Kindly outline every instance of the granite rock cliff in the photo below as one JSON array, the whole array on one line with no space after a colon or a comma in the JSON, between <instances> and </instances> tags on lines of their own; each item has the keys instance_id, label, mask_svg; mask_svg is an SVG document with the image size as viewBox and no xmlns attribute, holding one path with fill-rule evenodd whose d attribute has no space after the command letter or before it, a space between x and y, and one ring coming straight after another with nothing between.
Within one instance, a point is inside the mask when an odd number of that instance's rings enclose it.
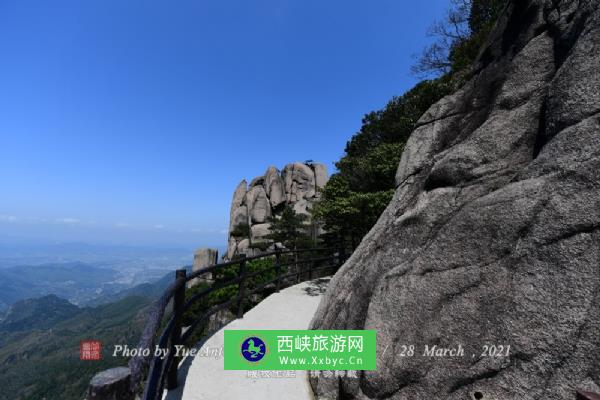
<instances>
[{"instance_id":1,"label":"granite rock cliff","mask_svg":"<svg viewBox=\"0 0 600 400\"><path fill-rule=\"evenodd\" d=\"M250 246L264 241L265 236L270 232L268 219L272 216L279 214L286 205L292 207L296 213L309 215L309 211L320 196L320 190L324 188L328 180L328 175L325 165L318 163L307 163L295 162L285 166L281 172L276 167L270 166L264 175L254 178L248 186L246 179L240 182L234 192L230 213L230 222L226 258L230 259L238 254L250 255L255 251Z\"/></svg>"},{"instance_id":2,"label":"granite rock cliff","mask_svg":"<svg viewBox=\"0 0 600 400\"><path fill-rule=\"evenodd\" d=\"M318 398L370 399L443 400L481 399L485 400L574 399L574 388L600 392L600 7L598 0L523 0L510 2L473 67L472 76L461 89L437 103L423 115L405 147L397 172L397 188L394 198L369 234L333 279L312 323L314 329L376 329L378 333L378 369L361 373L359 378L311 379ZM431 358L422 355L424 346L452 347L461 344L467 357ZM485 345L510 346L510 357L480 357ZM402 345L415 345L415 357L400 357Z\"/></svg>"}]
</instances>

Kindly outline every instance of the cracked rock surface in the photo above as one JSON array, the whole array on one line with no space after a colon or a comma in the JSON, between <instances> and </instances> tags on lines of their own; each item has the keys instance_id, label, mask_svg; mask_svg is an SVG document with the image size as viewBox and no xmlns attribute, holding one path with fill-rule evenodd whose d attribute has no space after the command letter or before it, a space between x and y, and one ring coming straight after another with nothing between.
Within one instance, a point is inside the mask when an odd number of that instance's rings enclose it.
<instances>
[{"instance_id":1,"label":"cracked rock surface","mask_svg":"<svg viewBox=\"0 0 600 400\"><path fill-rule=\"evenodd\" d=\"M265 238L270 232L269 218L273 216L279 216L286 205L292 207L295 212L310 217L310 210L321 197L321 191L325 186L329 178L325 165L312 161L308 164L297 162L286 165L281 172L276 167L270 166L264 175L255 178L248 184L244 179L237 186L232 199L226 259L231 260L234 256L243 254L250 256L259 254L262 250L258 248L252 248L251 244L267 244ZM249 238L245 229L237 229L243 226L250 227Z\"/></svg>"},{"instance_id":2,"label":"cracked rock surface","mask_svg":"<svg viewBox=\"0 0 600 400\"><path fill-rule=\"evenodd\" d=\"M378 333L378 370L364 372L357 378L314 378L311 382L318 399L424 399L542 400L575 399L574 389L600 392L600 8L598 0L524 0L510 2L479 57L471 79L458 91L440 101L423 115L406 146L396 175L397 189L394 198L369 234L333 279L312 322L313 329L376 329ZM424 357L424 346L446 348L463 346L465 357ZM481 357L485 345L510 346L510 357ZM401 357L402 346L415 345L414 357Z\"/></svg>"}]
</instances>

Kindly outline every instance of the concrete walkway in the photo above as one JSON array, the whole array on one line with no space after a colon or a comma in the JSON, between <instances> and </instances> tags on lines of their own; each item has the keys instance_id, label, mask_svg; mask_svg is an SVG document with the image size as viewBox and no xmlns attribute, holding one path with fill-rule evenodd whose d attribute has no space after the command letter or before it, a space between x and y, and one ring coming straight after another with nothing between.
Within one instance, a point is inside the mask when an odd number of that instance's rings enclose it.
<instances>
[{"instance_id":1,"label":"concrete walkway","mask_svg":"<svg viewBox=\"0 0 600 400\"><path fill-rule=\"evenodd\" d=\"M179 377L180 387L165 394L164 400L263 400L267 399L310 400L314 398L309 384L307 371L224 371L223 366L222 349L224 341L223 329L307 329L321 298L329 282L329 278L324 278L313 281L301 283L271 295L245 314L243 319L234 320L206 341L202 346L198 355L183 360L180 366Z\"/></svg>"}]
</instances>

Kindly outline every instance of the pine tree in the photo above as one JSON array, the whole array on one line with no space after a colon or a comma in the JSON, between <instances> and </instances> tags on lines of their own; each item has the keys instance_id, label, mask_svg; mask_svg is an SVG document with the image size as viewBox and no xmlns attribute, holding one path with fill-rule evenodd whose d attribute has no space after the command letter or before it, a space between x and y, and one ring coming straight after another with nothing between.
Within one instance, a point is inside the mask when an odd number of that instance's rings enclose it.
<instances>
[{"instance_id":1,"label":"pine tree","mask_svg":"<svg viewBox=\"0 0 600 400\"><path fill-rule=\"evenodd\" d=\"M311 240L307 230L308 227L305 223L307 219L307 216L302 214L298 214L287 204L279 217L275 216L270 217L268 221L271 225L270 232L266 237L267 239L271 240L275 243L280 243L288 249L294 250L300 248L306 247L310 244Z\"/></svg>"}]
</instances>

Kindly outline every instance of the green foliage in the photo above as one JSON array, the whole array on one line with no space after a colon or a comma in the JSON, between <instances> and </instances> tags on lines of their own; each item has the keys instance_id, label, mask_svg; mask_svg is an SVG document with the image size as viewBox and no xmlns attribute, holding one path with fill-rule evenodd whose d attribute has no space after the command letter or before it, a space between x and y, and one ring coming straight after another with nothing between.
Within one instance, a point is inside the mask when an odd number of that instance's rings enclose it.
<instances>
[{"instance_id":1,"label":"green foliage","mask_svg":"<svg viewBox=\"0 0 600 400\"><path fill-rule=\"evenodd\" d=\"M10 310L0 323L0 332L10 332L25 331L35 329L46 329L65 319L71 318L83 310L66 300L60 298L54 295L48 295L40 298L22 300L17 302L11 306Z\"/></svg>"},{"instance_id":2,"label":"green foliage","mask_svg":"<svg viewBox=\"0 0 600 400\"><path fill-rule=\"evenodd\" d=\"M345 150L347 156L352 157L362 156L379 145L385 143L404 143L410 135L417 121L428 108L442 97L452 92L451 82L446 76L438 79L422 81L403 95L392 99L382 110L370 112L363 117L361 130L349 140Z\"/></svg>"},{"instance_id":3,"label":"green foliage","mask_svg":"<svg viewBox=\"0 0 600 400\"><path fill-rule=\"evenodd\" d=\"M450 51L449 56L450 65L454 75L466 70L471 66L476 58L483 43L487 37L487 32L474 35L463 41L455 43Z\"/></svg>"},{"instance_id":4,"label":"green foliage","mask_svg":"<svg viewBox=\"0 0 600 400\"><path fill-rule=\"evenodd\" d=\"M248 279L246 283L246 287L250 290L257 288L267 282L275 278L276 276L276 272L274 268L273 269L275 258L273 257L269 257L248 261L246 267L246 271L249 273L255 273L260 272L254 277Z\"/></svg>"},{"instance_id":5,"label":"green foliage","mask_svg":"<svg viewBox=\"0 0 600 400\"><path fill-rule=\"evenodd\" d=\"M184 314L182 320L183 326L188 326L192 323L204 312L211 306L209 295L203 297L192 303L188 309ZM186 289L186 296L185 300L186 302L191 299L191 297L204 291L210 287L210 284L203 282L201 282L196 284L190 288Z\"/></svg>"},{"instance_id":6,"label":"green foliage","mask_svg":"<svg viewBox=\"0 0 600 400\"><path fill-rule=\"evenodd\" d=\"M487 30L489 31L490 27L495 23L508 0L472 0L471 5L470 13L468 21L471 32L476 33Z\"/></svg>"},{"instance_id":7,"label":"green foliage","mask_svg":"<svg viewBox=\"0 0 600 400\"><path fill-rule=\"evenodd\" d=\"M350 190L348 182L341 174L334 174L330 179L325 189L323 198L314 209L313 217L325 223L325 230L332 231L339 231L358 239L365 235L375 223L393 196L394 189L372 192L359 192Z\"/></svg>"},{"instance_id":8,"label":"green foliage","mask_svg":"<svg viewBox=\"0 0 600 400\"><path fill-rule=\"evenodd\" d=\"M415 74L428 76L449 75L459 86L468 74L470 68L480 51L496 21L507 3L507 0L450 0L451 5L442 21L436 21L430 28L430 35L435 37L436 41L424 49L423 53L416 64L411 69Z\"/></svg>"},{"instance_id":9,"label":"green foliage","mask_svg":"<svg viewBox=\"0 0 600 400\"><path fill-rule=\"evenodd\" d=\"M333 175L324 189L322 198L313 211L313 218L324 223L326 230L333 231L341 230L358 240L370 230L391 199L395 186L395 174L405 144L421 115L434 103L452 91L451 83L446 76L435 80L422 82L402 96L393 98L383 110L369 113L365 116L361 130L346 145L346 155L336 163L339 173Z\"/></svg>"},{"instance_id":10,"label":"green foliage","mask_svg":"<svg viewBox=\"0 0 600 400\"><path fill-rule=\"evenodd\" d=\"M231 235L231 236L243 238L249 238L251 233L250 226L249 224L245 223L241 223L232 228Z\"/></svg>"},{"instance_id":11,"label":"green foliage","mask_svg":"<svg viewBox=\"0 0 600 400\"><path fill-rule=\"evenodd\" d=\"M251 243L249 247L253 249L257 249L264 252L265 251L268 249L271 244L269 242L265 241L259 241L257 242Z\"/></svg>"},{"instance_id":12,"label":"green foliage","mask_svg":"<svg viewBox=\"0 0 600 400\"><path fill-rule=\"evenodd\" d=\"M449 53L449 58L451 66L451 74L457 74L468 69L472 65L486 41L496 21L507 2L506 0L473 0L472 3L468 20L470 31L470 35L465 39L455 41Z\"/></svg>"},{"instance_id":13,"label":"green foliage","mask_svg":"<svg viewBox=\"0 0 600 400\"><path fill-rule=\"evenodd\" d=\"M336 164L342 177L346 180L348 184L354 191L367 192L386 190L393 187L395 179L396 170L404 147L404 143L383 143L369 151L364 156L352 157L344 157Z\"/></svg>"},{"instance_id":14,"label":"green foliage","mask_svg":"<svg viewBox=\"0 0 600 400\"><path fill-rule=\"evenodd\" d=\"M297 214L290 206L286 205L282 211L281 216L272 216L267 221L271 224L270 229L270 233L265 237L275 243L280 243L288 249L294 249L306 247L310 244L310 237L307 233L307 216L302 214Z\"/></svg>"},{"instance_id":15,"label":"green foliage","mask_svg":"<svg viewBox=\"0 0 600 400\"><path fill-rule=\"evenodd\" d=\"M117 302L93 308L83 308L73 317L52 325L50 329L34 329L12 333L3 333L0 337L0 385L3 399L14 399L33 400L46 399L77 400L82 398L92 376L99 371L113 367L126 365L128 360L122 357L111 357L115 344L126 344L134 348L139 339L145 320L145 311L151 300L144 297L128 297ZM82 339L97 339L103 342L103 359L99 361L80 361L79 356L79 344Z\"/></svg>"},{"instance_id":16,"label":"green foliage","mask_svg":"<svg viewBox=\"0 0 600 400\"><path fill-rule=\"evenodd\" d=\"M323 198L313 211L313 217L325 224L325 229L332 231L342 230L346 234L358 239L368 232L392 198L395 187L395 174L405 143L415 128L418 120L428 108L445 96L453 92L460 83L465 71L470 69L507 0L453 0L445 21L434 24L431 34L440 37L433 50L424 55L414 70L421 72L447 72L435 80L424 80L403 95L392 99L383 109L365 115L360 131L352 137L345 147L345 155L335 164L339 172L333 175L323 191Z\"/></svg>"},{"instance_id":17,"label":"green foliage","mask_svg":"<svg viewBox=\"0 0 600 400\"><path fill-rule=\"evenodd\" d=\"M216 270L213 274L213 281L211 284L202 282L186 290L186 302L197 294L205 290L212 285L226 285L219 289L214 291L194 302L188 310L184 313L183 320L183 326L190 325L198 319L212 307L226 302L232 299L236 299L238 295L238 283L231 284L227 285L227 282L237 278L240 266L237 262L236 264L225 266ZM247 279L245 283L246 293L248 293L276 277L276 272L274 268L274 257L268 257L259 259L246 261L246 274L250 274L257 273L257 275ZM244 305L245 309L252 307L256 302L262 300L268 293L268 291L263 291L256 295L253 302L246 300ZM199 326L198 331L192 337L189 344L193 344L207 332ZM237 310L235 302L228 308L230 312L235 314Z\"/></svg>"}]
</instances>

